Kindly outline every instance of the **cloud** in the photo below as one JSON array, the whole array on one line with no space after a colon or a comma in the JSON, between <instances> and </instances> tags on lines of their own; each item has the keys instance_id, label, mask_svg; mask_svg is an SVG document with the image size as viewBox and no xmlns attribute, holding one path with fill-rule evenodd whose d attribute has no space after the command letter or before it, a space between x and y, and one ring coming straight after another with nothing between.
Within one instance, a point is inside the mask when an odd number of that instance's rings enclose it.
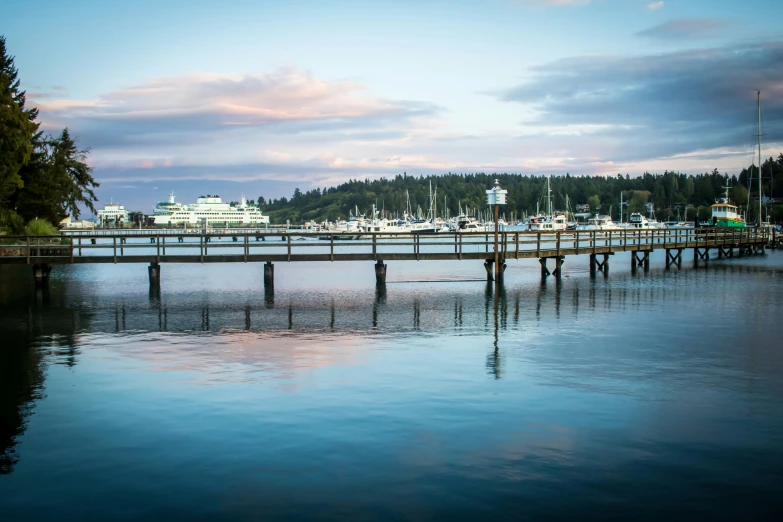
<instances>
[{"instance_id":1,"label":"cloud","mask_svg":"<svg viewBox=\"0 0 783 522\"><path fill-rule=\"evenodd\" d=\"M584 145L594 147L594 155L617 162L635 162L692 153L696 151L713 151L713 157L750 149L756 88L762 90L765 128L768 143L782 143L783 137L783 42L770 42L761 44L695 50L645 56L615 57L588 57L564 59L534 69L532 78L525 83L494 95L501 100L523 104L537 115L524 123L532 130L581 126L595 129L588 139L580 138L582 144L569 137L562 138L561 144L571 157L584 159L587 155ZM667 168L681 168L675 161Z\"/></svg>"},{"instance_id":2,"label":"cloud","mask_svg":"<svg viewBox=\"0 0 783 522\"><path fill-rule=\"evenodd\" d=\"M659 39L670 40L691 40L712 38L721 36L724 29L728 28L730 24L728 20L717 18L677 18L636 33L637 36Z\"/></svg>"},{"instance_id":3,"label":"cloud","mask_svg":"<svg viewBox=\"0 0 783 522\"><path fill-rule=\"evenodd\" d=\"M383 100L362 95L363 86L349 82L329 82L314 78L311 74L290 70L279 70L271 74L237 76L201 74L151 80L141 85L103 95L100 99L87 101L57 100L39 104L41 111L54 123L80 122L82 126L95 129L108 138L126 139L153 133L229 132L236 127L260 127L279 126L283 132L305 132L311 129L373 127L373 122L410 118L434 113L438 109L432 104Z\"/></svg>"},{"instance_id":4,"label":"cloud","mask_svg":"<svg viewBox=\"0 0 783 522\"><path fill-rule=\"evenodd\" d=\"M665 3L661 0L650 3L645 7L650 10L657 10L663 7Z\"/></svg>"},{"instance_id":5,"label":"cloud","mask_svg":"<svg viewBox=\"0 0 783 522\"><path fill-rule=\"evenodd\" d=\"M121 189L129 204L147 209L152 185L194 196L200 191L251 192L277 197L290 195L294 186L306 189L336 184L351 178L454 172L494 172L595 174L670 169L693 171L736 169L747 164L750 156L741 154L751 142L755 89L762 89L766 143L783 143L783 66L783 43L771 43L637 56L572 57L526 70L528 81L478 101L477 106L506 114L519 109L521 126L502 125L480 132L455 125L445 109L426 101L397 100L380 97L354 81L328 81L291 68L255 75L196 74L151 80L84 101L60 95L35 100L45 129L53 133L68 125L80 146L91 146L90 162L102 187L101 198L116 197L119 185L136 185L134 189Z\"/></svg>"}]
</instances>

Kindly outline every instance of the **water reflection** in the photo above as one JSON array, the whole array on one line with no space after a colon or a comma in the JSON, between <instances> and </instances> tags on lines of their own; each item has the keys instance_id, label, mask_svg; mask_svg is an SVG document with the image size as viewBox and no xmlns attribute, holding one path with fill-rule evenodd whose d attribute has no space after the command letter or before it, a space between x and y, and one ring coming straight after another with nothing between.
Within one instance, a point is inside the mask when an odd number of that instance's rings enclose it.
<instances>
[{"instance_id":1,"label":"water reflection","mask_svg":"<svg viewBox=\"0 0 783 522\"><path fill-rule=\"evenodd\" d=\"M14 447L24 431L35 404L43 395L46 366L50 362L71 366L77 365L79 352L76 332L89 326L94 312L88 310L77 312L66 304L61 284L52 281L52 287L34 287L28 276L27 271L3 269L0 291L0 331L3 337L0 349L0 474L10 474L19 459Z\"/></svg>"},{"instance_id":2,"label":"water reflection","mask_svg":"<svg viewBox=\"0 0 783 522\"><path fill-rule=\"evenodd\" d=\"M581 356L576 348L546 345L545 338L566 332L585 335L610 330L613 322L638 310L640 337L660 334L642 317L663 310L674 319L681 307L702 308L718 313L751 315L753 331L731 339L732 347L743 340L752 346L766 346L764 315L776 311L781 270L775 267L725 264L703 269L664 272L653 270L641 277L615 271L610 277L592 278L588 275L559 278L506 278L505 284L486 283L434 284L384 284L337 297L328 291L266 288L253 293L238 294L200 291L172 297L156 286L145 295L103 296L65 278L52 280L49 288L34 288L26 274L5 269L0 290L0 321L5 343L0 355L0 473L10 474L19 458L15 447L26 426L36 401L42 397L47 364L78 365L82 347L92 335L105 334L118 341L112 349L126 356L184 370L213 374L216 367L239 366L265 378L283 378L300 367L339 365L349 356L326 353L332 344L350 345L354 357L374 338L390 336L404 345L407 339L428 335L438 340L470 335L480 356L470 368L484 380L506 382L512 364L511 347L519 352L542 345L562 358L551 363L565 379L558 385L588 388L579 376L584 366L567 364ZM725 288L737 288L738 283L754 286L754 301L736 302L743 293L725 292ZM599 376L611 375L622 362L621 350L616 359L592 370ZM124 348L122 340L145 337L161 345ZM749 362L763 372L767 357L752 349L748 352ZM204 342L204 335L220 340L219 348ZM173 335L182 337L182 347L171 341Z\"/></svg>"}]
</instances>

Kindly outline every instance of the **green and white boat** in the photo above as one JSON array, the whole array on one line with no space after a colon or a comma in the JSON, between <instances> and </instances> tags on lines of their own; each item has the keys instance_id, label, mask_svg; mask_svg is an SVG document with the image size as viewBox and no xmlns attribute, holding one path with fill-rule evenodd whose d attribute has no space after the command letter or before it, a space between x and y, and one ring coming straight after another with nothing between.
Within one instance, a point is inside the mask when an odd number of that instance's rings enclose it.
<instances>
[{"instance_id":1,"label":"green and white boat","mask_svg":"<svg viewBox=\"0 0 783 522\"><path fill-rule=\"evenodd\" d=\"M733 228L746 226L746 220L739 214L737 206L731 204L729 197L729 188L728 184L725 188L725 197L720 199L721 200L711 206L712 220L712 225L719 227L726 227Z\"/></svg>"}]
</instances>

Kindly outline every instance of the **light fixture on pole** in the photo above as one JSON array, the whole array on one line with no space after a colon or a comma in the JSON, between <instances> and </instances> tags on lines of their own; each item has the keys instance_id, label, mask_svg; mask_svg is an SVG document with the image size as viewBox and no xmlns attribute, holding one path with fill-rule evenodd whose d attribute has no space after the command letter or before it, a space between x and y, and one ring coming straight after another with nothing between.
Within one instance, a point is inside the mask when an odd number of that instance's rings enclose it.
<instances>
[{"instance_id":1,"label":"light fixture on pole","mask_svg":"<svg viewBox=\"0 0 783 522\"><path fill-rule=\"evenodd\" d=\"M494 259L495 271L495 280L499 281L501 275L498 242L499 205L506 205L507 190L500 189L499 181L495 179L493 188L486 191L487 203L490 206L494 206L494 251L495 255Z\"/></svg>"}]
</instances>

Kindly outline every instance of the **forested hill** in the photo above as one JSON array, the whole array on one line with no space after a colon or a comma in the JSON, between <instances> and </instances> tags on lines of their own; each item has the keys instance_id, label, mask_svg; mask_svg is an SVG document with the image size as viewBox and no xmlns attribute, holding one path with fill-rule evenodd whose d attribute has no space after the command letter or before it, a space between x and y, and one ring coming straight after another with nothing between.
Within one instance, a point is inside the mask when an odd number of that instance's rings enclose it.
<instances>
[{"instance_id":1,"label":"forested hill","mask_svg":"<svg viewBox=\"0 0 783 522\"><path fill-rule=\"evenodd\" d=\"M503 189L508 189L508 203L503 210L508 217L514 211L518 216L535 212L537 203L545 196L546 177L511 174L450 174L414 177L403 174L392 179L354 180L323 190L319 188L305 192L296 189L292 197L268 200L257 198L262 210L274 223L333 220L347 217L356 206L361 213L370 213L373 203L391 215L401 215L406 207L406 190L409 195L413 212L418 206L427 211L430 184L437 190L438 215L444 215L444 199L450 215L456 215L459 206L485 210L485 192L497 177ZM551 183L556 208L563 210L567 194L573 208L576 204L589 203L593 211L600 206L600 211L618 216L621 191L631 211L643 211L647 202L653 202L658 219L677 218L679 207L681 217L685 219L684 208L691 206L688 216L692 220L696 211L702 219L709 216L709 207L721 195L728 180L733 188L731 195L734 202L744 208L748 200L748 173L752 168L751 202L757 199L757 167L750 167L737 176L730 177L717 171L694 176L673 172L632 177L619 175L614 177L592 176L552 176ZM762 170L763 192L766 197L783 198L783 153L777 159L771 158L764 163ZM772 219L783 218L783 209L770 206Z\"/></svg>"}]
</instances>

